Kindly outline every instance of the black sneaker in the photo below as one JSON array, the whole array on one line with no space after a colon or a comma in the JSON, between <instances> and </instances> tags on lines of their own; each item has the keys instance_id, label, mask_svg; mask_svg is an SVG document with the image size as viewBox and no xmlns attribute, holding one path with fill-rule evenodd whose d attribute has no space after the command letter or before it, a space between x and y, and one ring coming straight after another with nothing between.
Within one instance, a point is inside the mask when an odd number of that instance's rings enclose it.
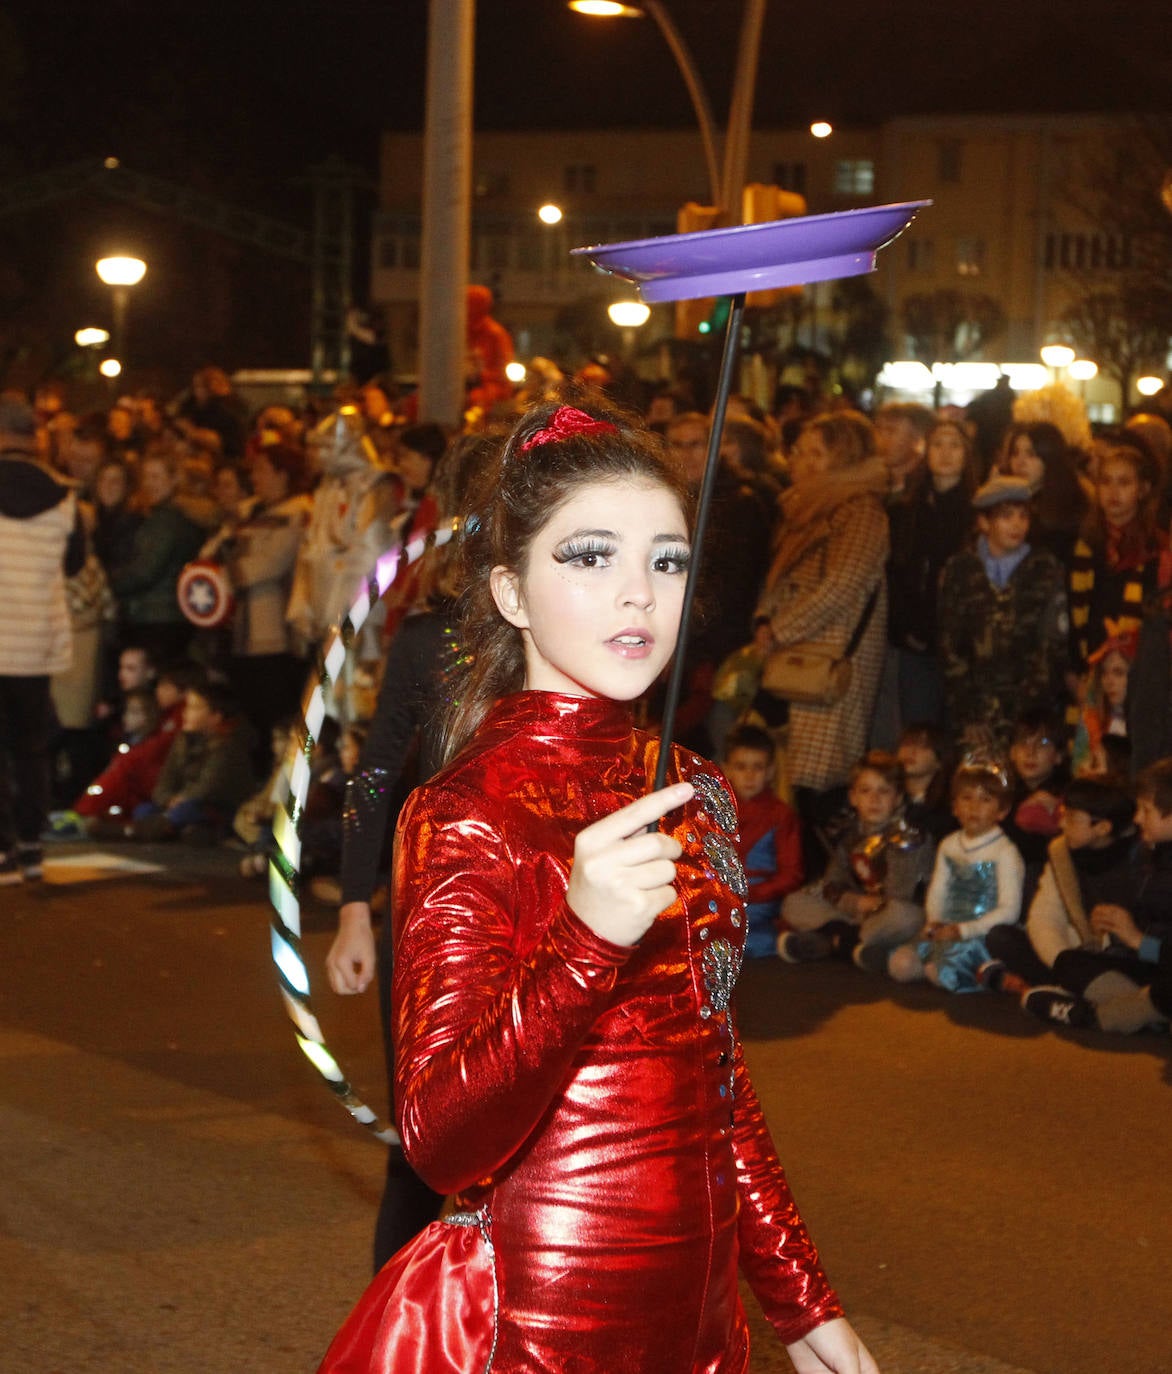
<instances>
[{"instance_id":1,"label":"black sneaker","mask_svg":"<svg viewBox=\"0 0 1172 1374\"><path fill-rule=\"evenodd\" d=\"M39 882L43 877L43 848L39 845L23 844L17 847L15 856L25 882Z\"/></svg>"},{"instance_id":2,"label":"black sneaker","mask_svg":"<svg viewBox=\"0 0 1172 1374\"><path fill-rule=\"evenodd\" d=\"M15 853L0 852L0 886L16 885L23 881L23 872Z\"/></svg>"},{"instance_id":3,"label":"black sneaker","mask_svg":"<svg viewBox=\"0 0 1172 1374\"><path fill-rule=\"evenodd\" d=\"M1092 1003L1057 986L1044 985L1033 988L1024 994L1021 1000L1022 1008L1039 1019L1052 1024L1081 1029L1094 1027L1096 1023L1095 1009Z\"/></svg>"},{"instance_id":4,"label":"black sneaker","mask_svg":"<svg viewBox=\"0 0 1172 1374\"><path fill-rule=\"evenodd\" d=\"M832 942L818 931L788 931L779 936L777 946L778 955L786 962L791 963L812 962L829 958L833 950Z\"/></svg>"}]
</instances>

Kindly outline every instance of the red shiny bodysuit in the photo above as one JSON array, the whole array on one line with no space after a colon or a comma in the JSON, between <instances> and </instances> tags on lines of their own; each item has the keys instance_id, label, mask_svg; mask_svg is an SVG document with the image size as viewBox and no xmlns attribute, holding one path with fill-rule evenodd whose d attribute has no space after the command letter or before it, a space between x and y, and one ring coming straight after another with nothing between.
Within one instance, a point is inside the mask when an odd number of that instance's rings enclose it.
<instances>
[{"instance_id":1,"label":"red shiny bodysuit","mask_svg":"<svg viewBox=\"0 0 1172 1374\"><path fill-rule=\"evenodd\" d=\"M735 851L736 808L722 779L706 761L675 748L667 781L693 781L697 796L664 822L685 848L677 867L678 898L633 949L602 941L571 912L564 899L577 831L643 794L654 771L658 741L632 728L627 710L608 701L527 690L498 702L460 759L412 796L401 818L396 851L394 1013L398 1121L409 1161L434 1189L456 1194L457 1219L437 1223L386 1265L343 1327L321 1367L332 1374L492 1370L494 1374L737 1374L748 1369L747 1330L736 1287L738 1261L784 1342L842 1313L791 1196L744 1064L728 1008L744 940L744 875Z\"/></svg>"}]
</instances>

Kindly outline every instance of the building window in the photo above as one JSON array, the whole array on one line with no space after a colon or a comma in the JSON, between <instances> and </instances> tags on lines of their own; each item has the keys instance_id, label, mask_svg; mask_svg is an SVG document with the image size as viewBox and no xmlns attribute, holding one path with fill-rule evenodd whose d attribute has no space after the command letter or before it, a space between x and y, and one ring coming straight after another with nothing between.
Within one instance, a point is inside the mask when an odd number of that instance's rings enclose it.
<instances>
[{"instance_id":1,"label":"building window","mask_svg":"<svg viewBox=\"0 0 1172 1374\"><path fill-rule=\"evenodd\" d=\"M1044 244L1043 263L1046 271L1068 271L1099 270L1115 271L1128 269L1132 262L1130 239L1124 235L1069 232L1047 233Z\"/></svg>"},{"instance_id":2,"label":"building window","mask_svg":"<svg viewBox=\"0 0 1172 1374\"><path fill-rule=\"evenodd\" d=\"M909 238L907 242L907 267L910 272L930 272L934 270L935 261L934 240L925 238Z\"/></svg>"},{"instance_id":3,"label":"building window","mask_svg":"<svg viewBox=\"0 0 1172 1374\"><path fill-rule=\"evenodd\" d=\"M805 194L807 185L807 165L803 162L779 162L774 164L773 175L773 184L784 190L799 194Z\"/></svg>"},{"instance_id":4,"label":"building window","mask_svg":"<svg viewBox=\"0 0 1172 1374\"><path fill-rule=\"evenodd\" d=\"M578 192L592 194L596 192L597 170L595 164L571 164L565 167L563 180L564 190L570 193Z\"/></svg>"},{"instance_id":5,"label":"building window","mask_svg":"<svg viewBox=\"0 0 1172 1374\"><path fill-rule=\"evenodd\" d=\"M985 265L985 245L982 239L969 236L957 238L956 251L956 271L961 276L977 276L983 273Z\"/></svg>"},{"instance_id":6,"label":"building window","mask_svg":"<svg viewBox=\"0 0 1172 1374\"><path fill-rule=\"evenodd\" d=\"M940 182L949 183L959 183L961 179L963 144L962 140L956 139L939 140L937 147L937 177Z\"/></svg>"},{"instance_id":7,"label":"building window","mask_svg":"<svg viewBox=\"0 0 1172 1374\"><path fill-rule=\"evenodd\" d=\"M854 194L861 195L870 195L874 189L874 162L870 159L849 159L836 161L834 169L833 190L838 195Z\"/></svg>"}]
</instances>

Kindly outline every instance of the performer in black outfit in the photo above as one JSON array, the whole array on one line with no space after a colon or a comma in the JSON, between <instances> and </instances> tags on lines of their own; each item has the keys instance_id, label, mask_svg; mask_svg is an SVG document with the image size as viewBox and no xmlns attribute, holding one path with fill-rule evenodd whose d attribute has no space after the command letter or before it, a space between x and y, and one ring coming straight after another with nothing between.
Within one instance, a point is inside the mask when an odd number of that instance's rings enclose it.
<instances>
[{"instance_id":1,"label":"performer in black outfit","mask_svg":"<svg viewBox=\"0 0 1172 1374\"><path fill-rule=\"evenodd\" d=\"M437 728L446 704L445 677L460 657L453 631L456 539L425 556L434 562L434 593L425 612L408 615L397 632L388 651L374 715L370 721L358 771L348 782L344 806L339 929L325 962L331 988L341 995L363 993L377 976L389 1091L394 1076L390 1030L391 920L383 920L376 943L370 902L385 866L397 813L410 787L427 780L440 768L442 750ZM374 1248L375 1271L420 1230L436 1218L443 1201L411 1169L397 1144L388 1150L386 1183L375 1227ZM443 510L458 510L468 477L501 439L489 432L460 440L447 451L436 474L437 495Z\"/></svg>"}]
</instances>

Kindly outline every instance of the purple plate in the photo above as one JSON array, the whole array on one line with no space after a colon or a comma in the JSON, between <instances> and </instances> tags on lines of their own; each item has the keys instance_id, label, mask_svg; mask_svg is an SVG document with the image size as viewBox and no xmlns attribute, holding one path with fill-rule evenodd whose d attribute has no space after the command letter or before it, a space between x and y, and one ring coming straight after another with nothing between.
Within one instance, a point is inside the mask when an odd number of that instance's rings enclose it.
<instances>
[{"instance_id":1,"label":"purple plate","mask_svg":"<svg viewBox=\"0 0 1172 1374\"><path fill-rule=\"evenodd\" d=\"M931 200L917 201L574 249L571 254L589 259L600 270L637 285L644 300L651 303L722 295L810 283L861 274L874 270L877 252L898 236Z\"/></svg>"}]
</instances>

